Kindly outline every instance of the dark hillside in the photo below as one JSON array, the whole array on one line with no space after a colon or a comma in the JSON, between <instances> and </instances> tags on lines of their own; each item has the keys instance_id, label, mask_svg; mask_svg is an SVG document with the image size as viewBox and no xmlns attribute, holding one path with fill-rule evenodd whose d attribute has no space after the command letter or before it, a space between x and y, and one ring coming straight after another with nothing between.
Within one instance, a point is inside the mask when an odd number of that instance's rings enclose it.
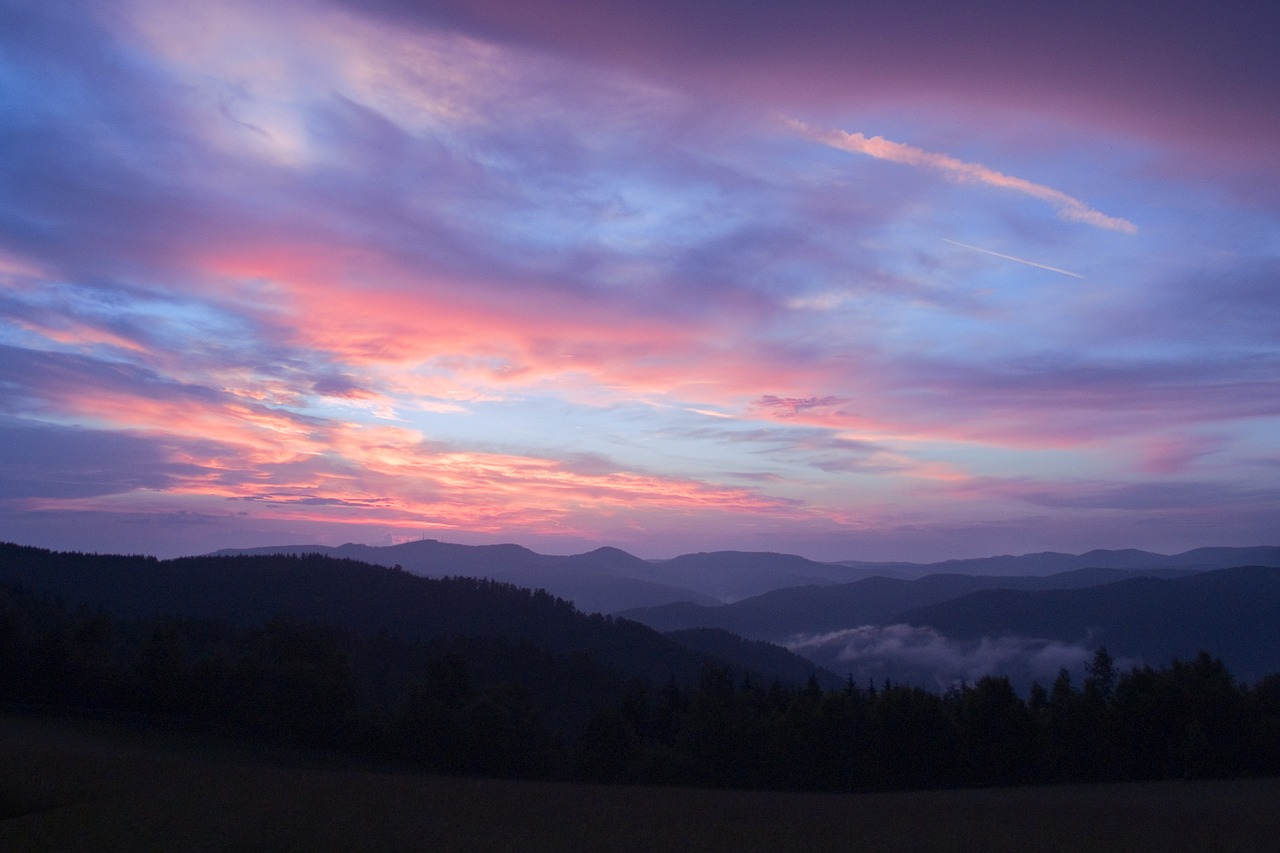
<instances>
[{"instance_id":1,"label":"dark hillside","mask_svg":"<svg viewBox=\"0 0 1280 853\"><path fill-rule=\"evenodd\" d=\"M709 659L638 623L596 615L585 616L563 599L498 582L464 578L426 579L402 571L319 555L279 555L184 558L162 562L151 558L54 552L0 543L0 582L60 597L69 604L99 608L120 620L170 616L223 621L236 627L255 627L281 614L363 633L391 632L410 640L465 636L524 641L561 655L588 655L598 664L661 682L671 678L684 683L694 682ZM757 673L764 679L776 673Z\"/></svg>"},{"instance_id":2,"label":"dark hillside","mask_svg":"<svg viewBox=\"0 0 1280 853\"><path fill-rule=\"evenodd\" d=\"M796 587L776 590L718 607L678 603L624 611L619 614L666 632L695 627L718 627L748 638L779 642L799 634L816 634L861 626L884 624L906 609L944 602L981 589L1060 589L1093 586L1135 577L1135 572L1119 569L1094 568L1073 570L1047 576L980 576L956 574L933 574L914 580L883 577L873 577L838 585ZM1145 570L1159 576L1183 576L1185 570Z\"/></svg>"},{"instance_id":3,"label":"dark hillside","mask_svg":"<svg viewBox=\"0 0 1280 853\"><path fill-rule=\"evenodd\" d=\"M697 628L670 632L665 635L686 647L726 660L732 660L755 672L774 673L785 677L783 682L802 683L813 676L824 689L835 689L843 684L843 679L828 671L815 666L812 662L781 647L768 642L747 640L737 635L723 630L706 628Z\"/></svg>"}]
</instances>

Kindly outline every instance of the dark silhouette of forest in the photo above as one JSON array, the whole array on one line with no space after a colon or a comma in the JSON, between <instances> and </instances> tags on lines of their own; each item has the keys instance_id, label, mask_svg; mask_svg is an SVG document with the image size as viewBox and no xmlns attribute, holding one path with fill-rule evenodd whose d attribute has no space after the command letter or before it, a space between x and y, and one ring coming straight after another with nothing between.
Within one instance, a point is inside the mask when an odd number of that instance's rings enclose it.
<instances>
[{"instance_id":1,"label":"dark silhouette of forest","mask_svg":"<svg viewBox=\"0 0 1280 853\"><path fill-rule=\"evenodd\" d=\"M406 767L445 773L620 783L815 790L863 790L1280 774L1280 674L1244 685L1208 653L1160 668L1117 669L1106 649L1097 650L1086 677L1077 685L1068 673L1022 697L1005 678L989 677L939 694L906 685L784 681L689 649L631 622L582 615L558 598L491 582L466 579L433 580L315 555L176 560L68 554L4 545L0 551L0 700L15 709L107 716L138 726L170 726L352 753ZM735 648L727 638L701 636L700 642Z\"/></svg>"}]
</instances>

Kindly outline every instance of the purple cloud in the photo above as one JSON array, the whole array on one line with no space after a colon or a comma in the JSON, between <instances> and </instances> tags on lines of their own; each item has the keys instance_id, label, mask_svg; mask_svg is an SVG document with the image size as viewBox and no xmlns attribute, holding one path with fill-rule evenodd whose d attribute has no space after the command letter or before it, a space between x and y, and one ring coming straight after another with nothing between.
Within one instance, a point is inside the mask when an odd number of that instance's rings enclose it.
<instances>
[{"instance_id":1,"label":"purple cloud","mask_svg":"<svg viewBox=\"0 0 1280 853\"><path fill-rule=\"evenodd\" d=\"M173 486L180 480L204 473L200 466L172 461L167 448L154 438L113 431L95 430L0 417L0 501L19 501L30 498L77 499L124 493L140 489L162 490Z\"/></svg>"}]
</instances>

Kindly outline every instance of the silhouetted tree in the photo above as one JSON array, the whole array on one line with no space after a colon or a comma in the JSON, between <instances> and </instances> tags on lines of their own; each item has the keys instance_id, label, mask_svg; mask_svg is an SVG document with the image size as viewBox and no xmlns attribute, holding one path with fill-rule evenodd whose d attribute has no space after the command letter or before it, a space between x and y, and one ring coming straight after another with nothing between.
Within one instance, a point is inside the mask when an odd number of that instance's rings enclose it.
<instances>
[{"instance_id":1,"label":"silhouetted tree","mask_svg":"<svg viewBox=\"0 0 1280 853\"><path fill-rule=\"evenodd\" d=\"M1036 758L1037 734L1029 709L1017 695L1008 679L1003 677L985 676L971 687L961 691L959 698L959 728L963 739L965 755L965 776L968 781L986 785L1009 785L1027 781L1033 776Z\"/></svg>"}]
</instances>

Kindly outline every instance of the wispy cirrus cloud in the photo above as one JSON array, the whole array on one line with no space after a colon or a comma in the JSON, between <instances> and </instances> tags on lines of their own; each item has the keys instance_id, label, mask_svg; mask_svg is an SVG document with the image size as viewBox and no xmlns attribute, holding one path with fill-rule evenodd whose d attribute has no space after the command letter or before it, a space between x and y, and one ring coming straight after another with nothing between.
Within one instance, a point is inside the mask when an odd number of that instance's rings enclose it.
<instances>
[{"instance_id":1,"label":"wispy cirrus cloud","mask_svg":"<svg viewBox=\"0 0 1280 853\"><path fill-rule=\"evenodd\" d=\"M1091 208L1084 202L1054 188L1002 173L981 164L963 161L947 154L930 151L880 137L829 129L815 128L794 119L785 119L786 125L801 136L841 150L908 165L934 169L959 182L981 184L1021 194L1047 202L1056 207L1060 218L1127 234L1137 234L1137 225L1125 219L1108 215Z\"/></svg>"}]
</instances>

